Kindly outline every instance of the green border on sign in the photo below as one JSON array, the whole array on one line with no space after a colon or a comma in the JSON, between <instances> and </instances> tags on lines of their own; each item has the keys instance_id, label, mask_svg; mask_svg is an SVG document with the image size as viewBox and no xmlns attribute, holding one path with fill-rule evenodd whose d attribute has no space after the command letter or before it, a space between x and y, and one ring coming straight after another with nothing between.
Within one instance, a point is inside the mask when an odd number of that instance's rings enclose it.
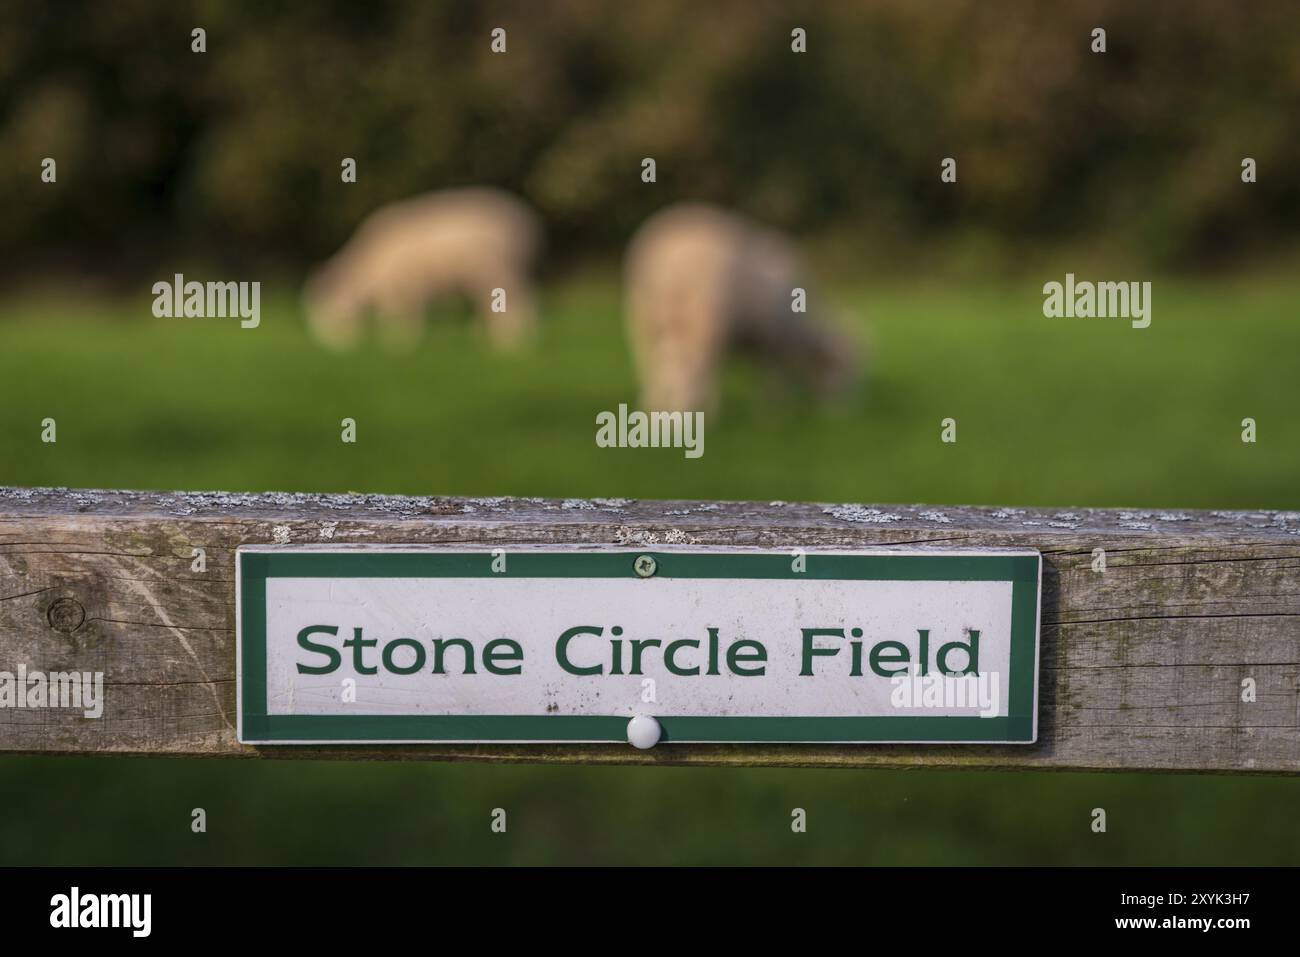
<instances>
[{"instance_id":1,"label":"green border on sign","mask_svg":"<svg viewBox=\"0 0 1300 957\"><path fill-rule=\"evenodd\" d=\"M551 552L512 550L507 571L491 572L493 555L486 551L240 551L237 556L240 593L240 740L246 743L305 742L333 743L414 742L626 742L627 718L614 716L552 715L270 715L266 704L266 581L274 577L383 578L635 578L634 559L649 554L657 563L655 578L797 579L904 581L1008 581L1013 584L1008 715L999 717L877 716L793 717L755 716L658 716L664 742L807 742L1028 743L1034 740L1038 610L1041 558L1036 554L851 554L810 552L806 572L793 572L787 553L716 553L636 551Z\"/></svg>"}]
</instances>

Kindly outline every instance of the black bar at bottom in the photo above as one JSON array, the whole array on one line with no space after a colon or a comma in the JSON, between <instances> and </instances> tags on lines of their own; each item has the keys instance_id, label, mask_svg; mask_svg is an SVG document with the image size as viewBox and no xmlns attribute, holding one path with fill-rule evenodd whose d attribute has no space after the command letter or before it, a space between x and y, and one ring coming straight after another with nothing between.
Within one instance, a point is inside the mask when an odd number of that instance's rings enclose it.
<instances>
[{"instance_id":1,"label":"black bar at bottom","mask_svg":"<svg viewBox=\"0 0 1300 957\"><path fill-rule=\"evenodd\" d=\"M1036 931L1070 943L1098 938L1179 939L1198 936L1227 944L1261 930L1288 934L1294 923L1293 869L1009 869L598 869L30 868L1 870L6 942L37 936L86 943L109 939L129 945L146 939L175 944L320 944L334 951L352 941L373 947L386 938L414 934L428 946L499 950L513 939L536 948L581 943L584 950L630 945L637 939L660 954L719 935L733 944L748 938L778 947L772 931L791 930L810 946L848 932L866 948L890 939L928 947L1011 944Z\"/></svg>"}]
</instances>

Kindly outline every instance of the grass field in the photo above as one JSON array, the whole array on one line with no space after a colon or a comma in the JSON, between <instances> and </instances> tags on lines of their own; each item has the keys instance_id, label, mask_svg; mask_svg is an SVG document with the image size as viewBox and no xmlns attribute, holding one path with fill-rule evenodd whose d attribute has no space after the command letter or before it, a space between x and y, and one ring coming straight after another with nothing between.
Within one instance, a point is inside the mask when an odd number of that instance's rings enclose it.
<instances>
[{"instance_id":1,"label":"grass field","mask_svg":"<svg viewBox=\"0 0 1300 957\"><path fill-rule=\"evenodd\" d=\"M429 494L665 497L1187 508L1300 508L1300 323L1295 322L1300 283L1165 281L1154 283L1152 326L1136 331L1121 320L1045 320L1037 283L954 288L900 285L842 294L871 343L871 381L855 400L819 408L753 367L731 368L721 414L706 421L704 457L688 461L679 450L600 449L594 443L596 413L636 399L612 283L563 284L545 297L543 339L529 356L486 355L476 329L456 309L439 314L416 352L391 356L372 343L350 356L324 353L307 338L292 297L264 297L261 328L241 331L235 319L153 320L147 299L109 304L38 300L8 303L0 313L0 484L140 488L357 491ZM570 768L79 758L0 758L0 863L631 863L1300 863L1300 780L1139 775ZM1106 807L1110 830L1099 836L1088 829L1092 807ZM492 807L509 810L508 835L489 832ZM190 808L208 810L208 834L190 833ZM790 833L792 807L809 810L808 834ZM958 443L940 443L940 420L957 419ZM343 417L358 421L358 443L339 441ZM1245 416L1259 423L1255 445L1239 438ZM41 443L41 421L56 419L58 442Z\"/></svg>"},{"instance_id":2,"label":"grass field","mask_svg":"<svg viewBox=\"0 0 1300 957\"><path fill-rule=\"evenodd\" d=\"M243 331L233 319L154 320L145 301L106 307L31 303L4 309L0 344L5 410L0 426L0 481L22 485L387 491L399 493L573 495L1052 505L1285 508L1300 505L1300 423L1296 415L1300 325L1294 319L1300 285L1199 286L1156 282L1152 327L1136 331L1121 320L1044 320L1037 286L883 290L843 298L872 340L871 381L855 403L819 409L752 368L733 369L722 414L706 423L705 455L689 461L677 450L612 450L595 447L595 414L636 396L613 288L587 285L564 288L548 297L544 338L532 355L504 359L487 355L469 321L434 322L418 351L393 357L373 343L351 356L325 353L308 340L292 298L264 303L262 327ZM339 441L341 418L356 418L360 440L353 446ZM1259 442L1243 445L1240 422L1247 415L1259 422ZM958 443L939 442L940 420L957 419ZM58 422L57 444L39 442L44 417Z\"/></svg>"}]
</instances>

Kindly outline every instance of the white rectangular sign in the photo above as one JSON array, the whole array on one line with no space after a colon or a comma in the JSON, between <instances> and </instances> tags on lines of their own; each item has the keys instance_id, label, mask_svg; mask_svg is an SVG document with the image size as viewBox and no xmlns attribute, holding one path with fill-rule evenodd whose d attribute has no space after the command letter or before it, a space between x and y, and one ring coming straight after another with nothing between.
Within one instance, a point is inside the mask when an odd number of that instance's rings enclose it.
<instances>
[{"instance_id":1,"label":"white rectangular sign","mask_svg":"<svg viewBox=\"0 0 1300 957\"><path fill-rule=\"evenodd\" d=\"M664 742L868 742L1027 743L1036 740L1040 556L1030 551L815 551L562 549L527 547L461 550L398 547L266 547L240 548L237 558L240 740L245 743L590 742L629 740L631 718Z\"/></svg>"}]
</instances>

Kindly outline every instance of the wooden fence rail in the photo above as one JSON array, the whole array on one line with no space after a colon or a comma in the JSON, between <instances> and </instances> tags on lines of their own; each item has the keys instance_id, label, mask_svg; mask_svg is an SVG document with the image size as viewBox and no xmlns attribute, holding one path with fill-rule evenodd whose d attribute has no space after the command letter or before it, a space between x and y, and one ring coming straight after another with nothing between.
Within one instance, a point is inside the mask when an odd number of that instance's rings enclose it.
<instances>
[{"instance_id":1,"label":"wooden fence rail","mask_svg":"<svg viewBox=\"0 0 1300 957\"><path fill-rule=\"evenodd\" d=\"M0 670L104 672L106 708L98 720L62 709L0 708L0 750L12 752L430 759L591 763L1173 770L1300 773L1300 513L882 506L658 501L425 498L365 495L197 493L0 489ZM1035 745L675 745L640 752L624 745L356 745L254 748L236 741L234 551L239 545L276 544L570 544L801 547L960 546L1037 548L1043 556L1039 739ZM194 571L195 549L203 549L206 570Z\"/></svg>"}]
</instances>

